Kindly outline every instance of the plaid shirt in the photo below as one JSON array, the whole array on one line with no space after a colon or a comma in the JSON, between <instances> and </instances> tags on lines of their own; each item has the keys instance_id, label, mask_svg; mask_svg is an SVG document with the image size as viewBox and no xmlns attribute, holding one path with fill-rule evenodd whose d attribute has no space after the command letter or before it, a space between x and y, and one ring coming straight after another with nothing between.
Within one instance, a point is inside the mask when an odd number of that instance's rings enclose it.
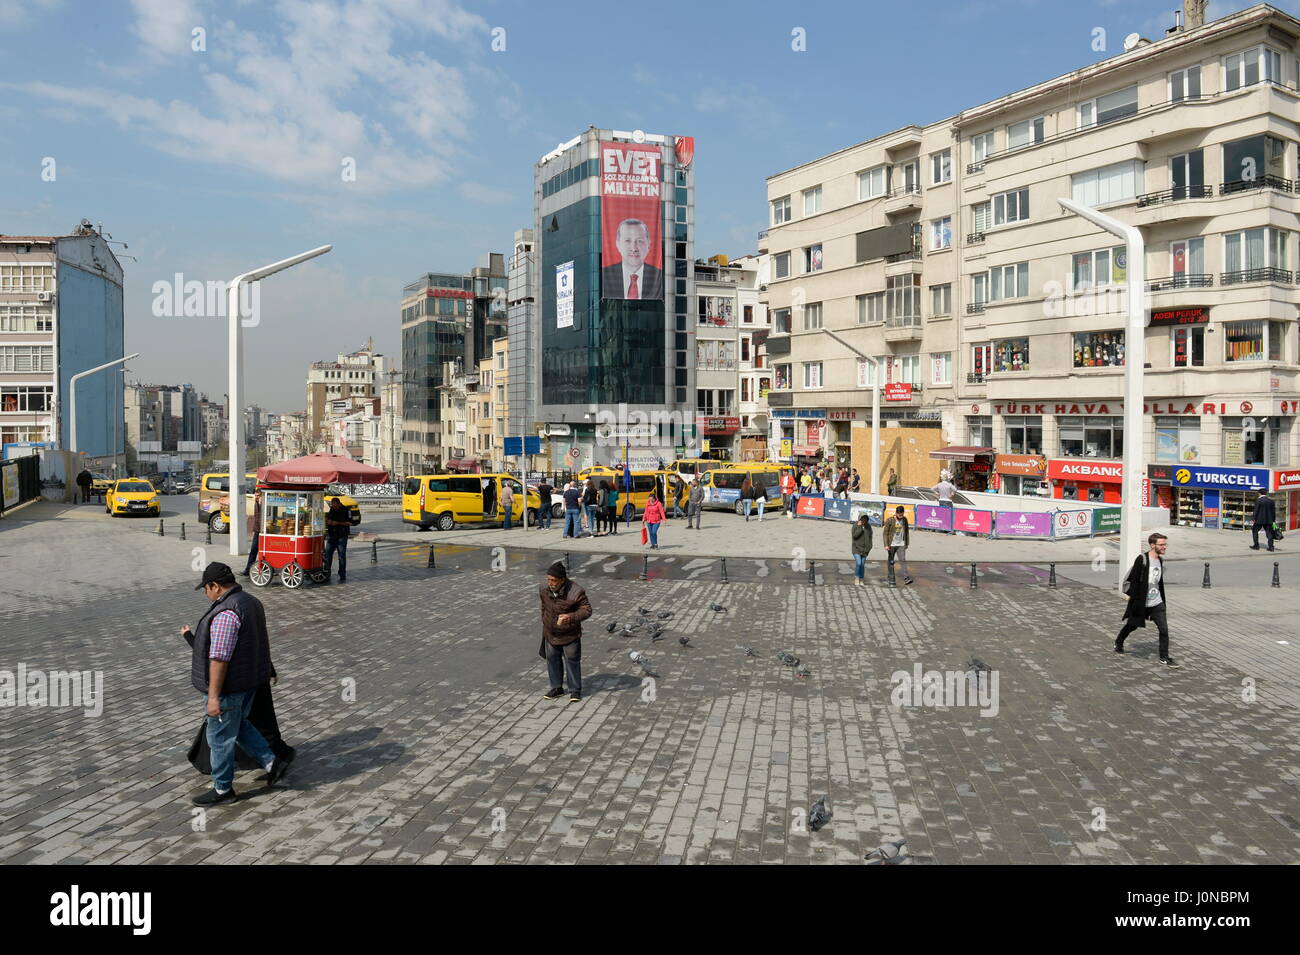
<instances>
[{"instance_id":1,"label":"plaid shirt","mask_svg":"<svg viewBox=\"0 0 1300 955\"><path fill-rule=\"evenodd\" d=\"M209 659L229 661L235 650L240 622L240 616L233 610L224 610L215 616L209 626Z\"/></svg>"}]
</instances>

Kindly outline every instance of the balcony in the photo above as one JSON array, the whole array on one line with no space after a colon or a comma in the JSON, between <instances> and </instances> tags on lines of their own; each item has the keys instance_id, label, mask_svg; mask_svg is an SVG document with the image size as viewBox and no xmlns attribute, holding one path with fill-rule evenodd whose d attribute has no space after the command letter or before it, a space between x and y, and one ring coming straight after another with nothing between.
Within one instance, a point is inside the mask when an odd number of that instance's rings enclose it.
<instances>
[{"instance_id":1,"label":"balcony","mask_svg":"<svg viewBox=\"0 0 1300 955\"><path fill-rule=\"evenodd\" d=\"M909 251L885 256L885 276L889 276L913 274L920 273L923 266L923 252L918 248Z\"/></svg>"},{"instance_id":2,"label":"balcony","mask_svg":"<svg viewBox=\"0 0 1300 955\"><path fill-rule=\"evenodd\" d=\"M966 236L965 243L968 245L982 244L985 240L985 232L974 232Z\"/></svg>"},{"instance_id":3,"label":"balcony","mask_svg":"<svg viewBox=\"0 0 1300 955\"><path fill-rule=\"evenodd\" d=\"M969 175L973 175L982 172L985 166L986 158L966 164L966 173Z\"/></svg>"},{"instance_id":4,"label":"balcony","mask_svg":"<svg viewBox=\"0 0 1300 955\"><path fill-rule=\"evenodd\" d=\"M922 202L921 189L920 184L896 186L888 195L883 204L886 215L893 215L920 211Z\"/></svg>"},{"instance_id":5,"label":"balcony","mask_svg":"<svg viewBox=\"0 0 1300 955\"><path fill-rule=\"evenodd\" d=\"M1214 287L1214 276L1210 274L1201 274L1185 273L1169 277L1150 279L1146 281L1146 292L1151 293L1188 288L1201 288Z\"/></svg>"},{"instance_id":6,"label":"balcony","mask_svg":"<svg viewBox=\"0 0 1300 955\"><path fill-rule=\"evenodd\" d=\"M1221 273L1221 284L1225 286L1229 285L1259 282L1266 282L1284 284L1291 284L1293 280L1293 275L1291 271L1273 267L1266 267Z\"/></svg>"},{"instance_id":7,"label":"balcony","mask_svg":"<svg viewBox=\"0 0 1300 955\"><path fill-rule=\"evenodd\" d=\"M1266 175L1253 179L1225 182L1220 185L1220 195L1224 196L1253 190L1269 188L1284 192L1296 192L1296 183L1290 180L1270 175Z\"/></svg>"},{"instance_id":8,"label":"balcony","mask_svg":"<svg viewBox=\"0 0 1300 955\"><path fill-rule=\"evenodd\" d=\"M978 301L966 304L966 314L970 315L975 314L981 314L985 311L986 303L982 301Z\"/></svg>"},{"instance_id":9,"label":"balcony","mask_svg":"<svg viewBox=\"0 0 1300 955\"><path fill-rule=\"evenodd\" d=\"M966 383L969 385L981 385L985 384L986 378L984 374L974 373L968 373L966 376Z\"/></svg>"},{"instance_id":10,"label":"balcony","mask_svg":"<svg viewBox=\"0 0 1300 955\"><path fill-rule=\"evenodd\" d=\"M696 367L697 371L733 371L737 370L738 364L736 359L719 358L717 359L697 359Z\"/></svg>"},{"instance_id":11,"label":"balcony","mask_svg":"<svg viewBox=\"0 0 1300 955\"><path fill-rule=\"evenodd\" d=\"M884 334L885 340L889 342L920 340L922 336L922 323L919 315L912 316L890 316L886 318Z\"/></svg>"},{"instance_id":12,"label":"balcony","mask_svg":"<svg viewBox=\"0 0 1300 955\"><path fill-rule=\"evenodd\" d=\"M1187 199L1213 198L1213 185L1187 185L1160 192L1137 195L1138 207L1142 208L1167 202L1175 202Z\"/></svg>"},{"instance_id":13,"label":"balcony","mask_svg":"<svg viewBox=\"0 0 1300 955\"><path fill-rule=\"evenodd\" d=\"M791 350L791 343L789 334L783 335L771 335L766 338L765 343L768 357L771 358L789 355Z\"/></svg>"},{"instance_id":14,"label":"balcony","mask_svg":"<svg viewBox=\"0 0 1300 955\"><path fill-rule=\"evenodd\" d=\"M788 408L793 406L793 392L789 390L778 390L774 389L768 391L766 398L769 408Z\"/></svg>"}]
</instances>

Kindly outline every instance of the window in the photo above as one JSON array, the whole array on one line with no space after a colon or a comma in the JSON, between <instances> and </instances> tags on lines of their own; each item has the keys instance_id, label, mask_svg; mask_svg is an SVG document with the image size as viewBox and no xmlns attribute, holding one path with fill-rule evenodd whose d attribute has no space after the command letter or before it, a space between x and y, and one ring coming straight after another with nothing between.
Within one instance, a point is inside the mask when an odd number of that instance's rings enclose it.
<instances>
[{"instance_id":1,"label":"window","mask_svg":"<svg viewBox=\"0 0 1300 955\"><path fill-rule=\"evenodd\" d=\"M1223 144L1224 194L1271 183L1269 176L1278 179L1285 178L1285 168L1286 144L1282 139L1267 135L1258 135Z\"/></svg>"},{"instance_id":2,"label":"window","mask_svg":"<svg viewBox=\"0 0 1300 955\"><path fill-rule=\"evenodd\" d=\"M53 345L0 345L0 372L20 372L53 371Z\"/></svg>"},{"instance_id":3,"label":"window","mask_svg":"<svg viewBox=\"0 0 1300 955\"><path fill-rule=\"evenodd\" d=\"M883 322L885 318L885 292L864 294L856 297L857 313L857 324L867 324Z\"/></svg>"},{"instance_id":4,"label":"window","mask_svg":"<svg viewBox=\"0 0 1300 955\"><path fill-rule=\"evenodd\" d=\"M1204 238L1198 238L1179 240L1170 243L1171 269L1176 285L1180 280L1185 282L1188 275L1205 275Z\"/></svg>"},{"instance_id":5,"label":"window","mask_svg":"<svg viewBox=\"0 0 1300 955\"><path fill-rule=\"evenodd\" d=\"M999 225L1026 220L1029 216L1029 205L1028 188L995 195L992 200L993 216L993 225Z\"/></svg>"},{"instance_id":6,"label":"window","mask_svg":"<svg viewBox=\"0 0 1300 955\"><path fill-rule=\"evenodd\" d=\"M931 155L931 184L940 184L950 182L952 177L951 162L951 150L947 149Z\"/></svg>"},{"instance_id":7,"label":"window","mask_svg":"<svg viewBox=\"0 0 1300 955\"><path fill-rule=\"evenodd\" d=\"M53 291L54 274L52 265L41 265L12 264L14 265L0 265L0 291L22 292L37 291Z\"/></svg>"},{"instance_id":8,"label":"window","mask_svg":"<svg viewBox=\"0 0 1300 955\"><path fill-rule=\"evenodd\" d=\"M791 374L791 364L786 363L774 365L775 375L775 390L787 390L792 387Z\"/></svg>"},{"instance_id":9,"label":"window","mask_svg":"<svg viewBox=\"0 0 1300 955\"><path fill-rule=\"evenodd\" d=\"M823 266L823 248L821 244L817 244L803 249L804 257L804 272L820 271Z\"/></svg>"},{"instance_id":10,"label":"window","mask_svg":"<svg viewBox=\"0 0 1300 955\"><path fill-rule=\"evenodd\" d=\"M803 191L803 214L805 217L815 215L822 211L822 188L819 184L818 186Z\"/></svg>"},{"instance_id":11,"label":"window","mask_svg":"<svg viewBox=\"0 0 1300 955\"><path fill-rule=\"evenodd\" d=\"M803 330L813 330L823 328L823 306L821 302L807 304L803 310Z\"/></svg>"},{"instance_id":12,"label":"window","mask_svg":"<svg viewBox=\"0 0 1300 955\"><path fill-rule=\"evenodd\" d=\"M951 385L952 359L951 351L942 353L935 353L930 356L930 383L934 385Z\"/></svg>"},{"instance_id":13,"label":"window","mask_svg":"<svg viewBox=\"0 0 1300 955\"><path fill-rule=\"evenodd\" d=\"M740 339L740 361L746 363L751 362L752 358L751 336L747 335L743 335Z\"/></svg>"},{"instance_id":14,"label":"window","mask_svg":"<svg viewBox=\"0 0 1300 955\"><path fill-rule=\"evenodd\" d=\"M1223 431L1223 464L1228 466L1255 465L1270 466L1287 463L1287 448L1281 432L1281 423L1278 418L1267 417L1250 419L1235 417L1220 418Z\"/></svg>"},{"instance_id":15,"label":"window","mask_svg":"<svg viewBox=\"0 0 1300 955\"><path fill-rule=\"evenodd\" d=\"M946 216L939 219L932 220L930 224L930 249L935 250L947 249L951 247L952 235L952 221L951 216Z\"/></svg>"},{"instance_id":16,"label":"window","mask_svg":"<svg viewBox=\"0 0 1300 955\"><path fill-rule=\"evenodd\" d=\"M1092 207L1134 198L1137 193L1137 188L1142 179L1138 161L1129 161L1074 175L1072 179L1072 195L1075 202Z\"/></svg>"},{"instance_id":17,"label":"window","mask_svg":"<svg viewBox=\"0 0 1300 955\"><path fill-rule=\"evenodd\" d=\"M991 216L991 202L987 201L972 206L973 230L976 234L981 234L988 231L992 223Z\"/></svg>"},{"instance_id":18,"label":"window","mask_svg":"<svg viewBox=\"0 0 1300 955\"><path fill-rule=\"evenodd\" d=\"M1182 326L1171 329L1172 361L1174 367L1199 367L1204 365L1204 326Z\"/></svg>"},{"instance_id":19,"label":"window","mask_svg":"<svg viewBox=\"0 0 1300 955\"><path fill-rule=\"evenodd\" d=\"M21 385L2 385L0 389L0 412L47 412L52 410L53 386Z\"/></svg>"},{"instance_id":20,"label":"window","mask_svg":"<svg viewBox=\"0 0 1300 955\"><path fill-rule=\"evenodd\" d=\"M858 174L858 196L859 200L873 199L884 195L887 190L887 167L882 165Z\"/></svg>"},{"instance_id":21,"label":"window","mask_svg":"<svg viewBox=\"0 0 1300 955\"><path fill-rule=\"evenodd\" d=\"M916 274L887 277L886 318L887 322L909 324L919 322L920 314L920 276Z\"/></svg>"},{"instance_id":22,"label":"window","mask_svg":"<svg viewBox=\"0 0 1300 955\"><path fill-rule=\"evenodd\" d=\"M745 305L743 308L743 318L742 320L744 324L753 324L753 305Z\"/></svg>"},{"instance_id":23,"label":"window","mask_svg":"<svg viewBox=\"0 0 1300 955\"><path fill-rule=\"evenodd\" d=\"M995 152L995 134L992 130L972 137L971 141L972 151L971 155L973 163L981 163Z\"/></svg>"},{"instance_id":24,"label":"window","mask_svg":"<svg viewBox=\"0 0 1300 955\"><path fill-rule=\"evenodd\" d=\"M1006 439L1005 446L1008 453L1029 454L1040 454L1043 446L1042 439L1042 416L1006 416L1004 420L1006 431Z\"/></svg>"},{"instance_id":25,"label":"window","mask_svg":"<svg viewBox=\"0 0 1300 955\"><path fill-rule=\"evenodd\" d=\"M1012 372L1027 371L1029 367L1029 338L1016 338L999 340L993 343L993 371L1000 372Z\"/></svg>"},{"instance_id":26,"label":"window","mask_svg":"<svg viewBox=\"0 0 1300 955\"><path fill-rule=\"evenodd\" d=\"M806 389L817 389L823 387L822 372L822 362L802 363L803 371L803 387Z\"/></svg>"},{"instance_id":27,"label":"window","mask_svg":"<svg viewBox=\"0 0 1300 955\"><path fill-rule=\"evenodd\" d=\"M875 383L875 364L867 359L863 358L857 358L857 366L856 383L858 388L867 388L872 387Z\"/></svg>"},{"instance_id":28,"label":"window","mask_svg":"<svg viewBox=\"0 0 1300 955\"><path fill-rule=\"evenodd\" d=\"M1260 320L1245 321L1224 323L1225 361L1281 361L1285 326L1283 322Z\"/></svg>"},{"instance_id":29,"label":"window","mask_svg":"<svg viewBox=\"0 0 1300 955\"><path fill-rule=\"evenodd\" d=\"M787 195L771 202L772 216L772 225L778 225L792 221L790 196Z\"/></svg>"},{"instance_id":30,"label":"window","mask_svg":"<svg viewBox=\"0 0 1300 955\"><path fill-rule=\"evenodd\" d=\"M996 301L1024 297L1029 294L1028 262L1023 262L992 268L990 272L990 301Z\"/></svg>"},{"instance_id":31,"label":"window","mask_svg":"<svg viewBox=\"0 0 1300 955\"><path fill-rule=\"evenodd\" d=\"M790 272L790 252L779 253L775 257L775 274L776 278L785 278L789 276Z\"/></svg>"},{"instance_id":32,"label":"window","mask_svg":"<svg viewBox=\"0 0 1300 955\"><path fill-rule=\"evenodd\" d=\"M1078 110L1078 128L1084 128L1096 125L1103 125L1135 114L1138 109L1138 89L1135 85L1130 87L1101 96L1079 105Z\"/></svg>"},{"instance_id":33,"label":"window","mask_svg":"<svg viewBox=\"0 0 1300 955\"><path fill-rule=\"evenodd\" d=\"M1119 367L1124 365L1124 330L1076 333L1074 337L1074 367Z\"/></svg>"},{"instance_id":34,"label":"window","mask_svg":"<svg viewBox=\"0 0 1300 955\"><path fill-rule=\"evenodd\" d=\"M966 418L969 437L969 446L976 447L992 447L992 416L968 416Z\"/></svg>"},{"instance_id":35,"label":"window","mask_svg":"<svg viewBox=\"0 0 1300 955\"><path fill-rule=\"evenodd\" d=\"M1157 416L1155 420L1155 461L1167 463L1190 463L1197 462L1199 458L1200 434L1200 419L1195 417L1163 417Z\"/></svg>"},{"instance_id":36,"label":"window","mask_svg":"<svg viewBox=\"0 0 1300 955\"><path fill-rule=\"evenodd\" d=\"M1268 47L1258 46L1242 52L1224 57L1223 62L1225 92L1252 85L1262 80L1278 83L1282 82L1280 54Z\"/></svg>"},{"instance_id":37,"label":"window","mask_svg":"<svg viewBox=\"0 0 1300 955\"><path fill-rule=\"evenodd\" d=\"M1191 152L1172 156L1170 160L1170 177L1174 201L1190 197L1204 197L1204 162L1202 149Z\"/></svg>"},{"instance_id":38,"label":"window","mask_svg":"<svg viewBox=\"0 0 1300 955\"><path fill-rule=\"evenodd\" d=\"M918 194L921 188L920 181L919 160L913 160L899 167L902 181L902 192L906 194Z\"/></svg>"},{"instance_id":39,"label":"window","mask_svg":"<svg viewBox=\"0 0 1300 955\"><path fill-rule=\"evenodd\" d=\"M1225 284L1231 281L1245 281L1260 280L1248 277L1250 271L1270 268L1287 269L1288 232L1271 228L1259 228L1225 234Z\"/></svg>"},{"instance_id":40,"label":"window","mask_svg":"<svg viewBox=\"0 0 1300 955\"><path fill-rule=\"evenodd\" d=\"M1085 457L1118 458L1123 455L1123 416L1104 416L1074 417L1064 416L1058 418L1061 455L1068 457Z\"/></svg>"},{"instance_id":41,"label":"window","mask_svg":"<svg viewBox=\"0 0 1300 955\"><path fill-rule=\"evenodd\" d=\"M787 334L791 332L791 309L778 309L773 312L774 318L774 331L779 334Z\"/></svg>"},{"instance_id":42,"label":"window","mask_svg":"<svg viewBox=\"0 0 1300 955\"><path fill-rule=\"evenodd\" d=\"M931 296L931 317L945 316L951 313L951 284L945 284L930 286Z\"/></svg>"},{"instance_id":43,"label":"window","mask_svg":"<svg viewBox=\"0 0 1300 955\"><path fill-rule=\"evenodd\" d=\"M1072 269L1073 287L1074 291L1083 291L1094 287L1125 283L1127 278L1126 259L1126 246L1119 246L1113 248L1074 254Z\"/></svg>"},{"instance_id":44,"label":"window","mask_svg":"<svg viewBox=\"0 0 1300 955\"><path fill-rule=\"evenodd\" d=\"M1038 117L1007 126L1008 150L1013 150L1040 143L1044 140L1045 121L1043 117Z\"/></svg>"},{"instance_id":45,"label":"window","mask_svg":"<svg viewBox=\"0 0 1300 955\"><path fill-rule=\"evenodd\" d=\"M989 273L978 273L972 276L973 282L973 302L977 305L981 306L989 300Z\"/></svg>"},{"instance_id":46,"label":"window","mask_svg":"<svg viewBox=\"0 0 1300 955\"><path fill-rule=\"evenodd\" d=\"M53 328L53 311L51 306L39 305L11 304L13 305L0 305L0 332L50 332Z\"/></svg>"},{"instance_id":47,"label":"window","mask_svg":"<svg viewBox=\"0 0 1300 955\"><path fill-rule=\"evenodd\" d=\"M886 381L894 383L906 383L914 385L921 385L919 376L920 364L920 355L901 355L899 356L883 356L880 361L886 372Z\"/></svg>"},{"instance_id":48,"label":"window","mask_svg":"<svg viewBox=\"0 0 1300 955\"><path fill-rule=\"evenodd\" d=\"M1201 92L1201 71L1199 65L1189 67L1183 70L1171 72L1168 77L1169 93L1169 101L1174 102L1199 99Z\"/></svg>"}]
</instances>

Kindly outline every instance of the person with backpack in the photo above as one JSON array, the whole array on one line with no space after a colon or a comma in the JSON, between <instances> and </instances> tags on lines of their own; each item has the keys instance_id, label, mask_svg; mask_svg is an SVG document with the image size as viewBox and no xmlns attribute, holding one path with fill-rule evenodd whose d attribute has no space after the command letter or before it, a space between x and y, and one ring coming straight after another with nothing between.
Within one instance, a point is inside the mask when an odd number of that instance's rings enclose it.
<instances>
[{"instance_id":1,"label":"person with backpack","mask_svg":"<svg viewBox=\"0 0 1300 955\"><path fill-rule=\"evenodd\" d=\"M648 542L651 549L658 549L658 535L659 527L665 518L665 511L656 494L652 493L644 509L643 520L648 536Z\"/></svg>"},{"instance_id":2,"label":"person with backpack","mask_svg":"<svg viewBox=\"0 0 1300 955\"><path fill-rule=\"evenodd\" d=\"M1163 558L1168 546L1166 535L1154 531L1148 538L1149 551L1137 557L1122 588L1128 599L1124 615L1125 625L1115 639L1114 652L1124 654L1124 641L1137 628L1145 628L1147 620L1153 620L1158 630L1158 659L1160 664L1174 669L1181 668L1169 655L1169 639L1164 581Z\"/></svg>"},{"instance_id":3,"label":"person with backpack","mask_svg":"<svg viewBox=\"0 0 1300 955\"><path fill-rule=\"evenodd\" d=\"M903 505L898 505L894 514L884 521L882 537L887 547L888 567L892 570L895 560L900 562L905 584L909 585L914 582L906 561L906 552L910 542L910 529Z\"/></svg>"},{"instance_id":4,"label":"person with backpack","mask_svg":"<svg viewBox=\"0 0 1300 955\"><path fill-rule=\"evenodd\" d=\"M873 535L868 514L863 513L851 529L851 550L855 564L855 585L864 587L865 564L871 548Z\"/></svg>"}]
</instances>

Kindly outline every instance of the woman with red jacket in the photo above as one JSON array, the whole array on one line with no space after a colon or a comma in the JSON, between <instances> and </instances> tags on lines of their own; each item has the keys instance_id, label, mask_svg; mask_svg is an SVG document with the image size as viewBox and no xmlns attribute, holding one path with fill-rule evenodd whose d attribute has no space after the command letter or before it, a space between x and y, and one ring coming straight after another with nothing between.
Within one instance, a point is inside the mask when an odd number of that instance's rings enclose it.
<instances>
[{"instance_id":1,"label":"woman with red jacket","mask_svg":"<svg viewBox=\"0 0 1300 955\"><path fill-rule=\"evenodd\" d=\"M652 549L658 549L657 537L660 523L665 520L665 512L662 504L656 495L652 493L644 509L643 521L648 531L649 542Z\"/></svg>"}]
</instances>

